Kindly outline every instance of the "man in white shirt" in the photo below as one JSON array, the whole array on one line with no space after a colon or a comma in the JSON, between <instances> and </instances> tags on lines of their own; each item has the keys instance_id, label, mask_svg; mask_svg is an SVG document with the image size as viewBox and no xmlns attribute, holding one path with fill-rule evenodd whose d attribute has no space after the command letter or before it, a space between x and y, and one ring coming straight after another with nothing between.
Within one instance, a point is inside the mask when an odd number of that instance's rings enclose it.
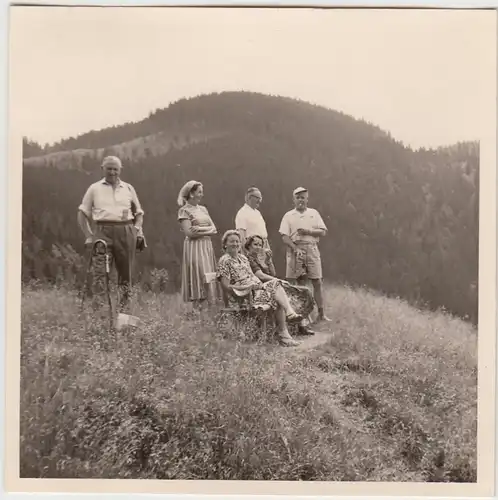
<instances>
[{"instance_id":1,"label":"man in white shirt","mask_svg":"<svg viewBox=\"0 0 498 500\"><path fill-rule=\"evenodd\" d=\"M144 243L142 228L144 213L134 187L120 179L122 168L121 160L114 156L109 156L103 159L102 168L105 177L89 186L78 209L78 223L86 238L85 245L92 247L96 240L101 239L107 243L108 254L111 258L111 265L114 260L118 276L118 285L120 292L120 309L123 310L129 303L131 292L131 281L137 244ZM105 255L98 255L94 257L95 269L95 290L98 295L102 295L105 291L104 287ZM92 226L96 229L94 233Z\"/></svg>"},{"instance_id":2,"label":"man in white shirt","mask_svg":"<svg viewBox=\"0 0 498 500\"><path fill-rule=\"evenodd\" d=\"M238 211L235 218L235 227L241 236L242 241L240 245L244 248L245 241L250 237L255 235L260 236L263 240L263 247L266 251L271 253L270 246L268 240L268 234L265 221L259 209L262 199L261 191L256 187L252 187L247 190L245 198L245 203Z\"/></svg>"},{"instance_id":3,"label":"man in white shirt","mask_svg":"<svg viewBox=\"0 0 498 500\"><path fill-rule=\"evenodd\" d=\"M319 239L327 234L327 228L318 211L308 207L308 190L302 187L294 189L293 196L295 208L287 212L282 219L279 231L287 247L286 258L286 280L303 284L307 279L311 280L318 309L318 321L331 321L324 314L322 286L322 270L321 257L318 245Z\"/></svg>"}]
</instances>

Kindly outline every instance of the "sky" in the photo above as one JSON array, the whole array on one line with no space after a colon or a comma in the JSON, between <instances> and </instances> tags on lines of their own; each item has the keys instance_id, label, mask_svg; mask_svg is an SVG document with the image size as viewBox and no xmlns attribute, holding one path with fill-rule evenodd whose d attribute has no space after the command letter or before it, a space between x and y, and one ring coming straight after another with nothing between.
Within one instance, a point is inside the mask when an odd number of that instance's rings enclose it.
<instances>
[{"instance_id":1,"label":"sky","mask_svg":"<svg viewBox=\"0 0 498 500\"><path fill-rule=\"evenodd\" d=\"M494 90L496 70L496 13L487 11L423 10L258 9L37 7L11 7L10 90L16 97L14 120L22 134L43 144L89 131L144 118L152 111L184 97L227 90L246 90L300 98L372 122L413 148L431 147L480 138L486 125L484 116Z\"/></svg>"}]
</instances>

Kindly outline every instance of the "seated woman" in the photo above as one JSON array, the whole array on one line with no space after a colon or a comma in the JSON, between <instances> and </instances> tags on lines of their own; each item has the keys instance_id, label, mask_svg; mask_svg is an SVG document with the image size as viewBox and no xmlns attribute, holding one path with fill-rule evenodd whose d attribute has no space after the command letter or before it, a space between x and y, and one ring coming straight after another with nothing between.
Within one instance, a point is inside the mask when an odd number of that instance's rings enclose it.
<instances>
[{"instance_id":1,"label":"seated woman","mask_svg":"<svg viewBox=\"0 0 498 500\"><path fill-rule=\"evenodd\" d=\"M243 302L252 293L253 305L257 309L267 305L274 311L277 324L279 340L285 346L295 346L300 344L290 336L287 326L287 322L299 321L303 318L294 311L284 290L279 280L276 279L263 283L252 271L247 257L241 254L241 238L237 230L230 230L225 232L222 239L222 246L225 253L219 260L217 274L223 287L227 292L229 304L236 306Z\"/></svg>"},{"instance_id":2,"label":"seated woman","mask_svg":"<svg viewBox=\"0 0 498 500\"><path fill-rule=\"evenodd\" d=\"M265 251L263 240L260 236L254 235L246 240L245 244L246 256L247 256L253 272L262 282L267 282L275 279L276 273L271 254ZM304 318L309 316L313 310L315 304L313 296L311 292L307 287L292 285L284 280L280 280L293 308ZM298 326L298 332L302 335L313 335L316 333L307 325L307 321L303 319Z\"/></svg>"}]
</instances>

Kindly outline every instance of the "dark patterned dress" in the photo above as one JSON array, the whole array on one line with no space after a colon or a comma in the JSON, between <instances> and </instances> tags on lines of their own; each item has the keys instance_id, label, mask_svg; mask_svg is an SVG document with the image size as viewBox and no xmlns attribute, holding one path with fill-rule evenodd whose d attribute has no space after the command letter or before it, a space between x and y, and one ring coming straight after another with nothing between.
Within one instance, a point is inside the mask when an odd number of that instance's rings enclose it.
<instances>
[{"instance_id":1,"label":"dark patterned dress","mask_svg":"<svg viewBox=\"0 0 498 500\"><path fill-rule=\"evenodd\" d=\"M282 281L281 284L285 291L294 310L303 317L307 317L313 310L315 304L313 296L310 290L304 286L298 286L292 285L286 281ZM250 253L247 256L253 273L260 271L270 276L275 276L276 274L271 255L264 251L262 251L255 255Z\"/></svg>"}]
</instances>

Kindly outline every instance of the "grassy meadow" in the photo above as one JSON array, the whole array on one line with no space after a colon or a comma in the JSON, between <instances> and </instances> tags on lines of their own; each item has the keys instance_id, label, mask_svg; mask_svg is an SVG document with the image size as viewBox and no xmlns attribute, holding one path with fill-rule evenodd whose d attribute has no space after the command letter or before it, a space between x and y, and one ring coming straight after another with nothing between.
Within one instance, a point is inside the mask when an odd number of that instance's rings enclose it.
<instances>
[{"instance_id":1,"label":"grassy meadow","mask_svg":"<svg viewBox=\"0 0 498 500\"><path fill-rule=\"evenodd\" d=\"M444 313L419 311L402 301L359 290L328 286L326 293L327 315L335 321L317 327L328 334L325 342L311 349L283 348L273 343L259 344L221 335L214 317L188 318L178 296L142 293L137 304L137 315L145 322L141 328L109 340L106 330L87 323L80 313L76 293L62 289L25 287L22 296L22 332L20 426L20 477L279 480L476 482L477 386L477 333L471 325Z\"/></svg>"}]
</instances>

